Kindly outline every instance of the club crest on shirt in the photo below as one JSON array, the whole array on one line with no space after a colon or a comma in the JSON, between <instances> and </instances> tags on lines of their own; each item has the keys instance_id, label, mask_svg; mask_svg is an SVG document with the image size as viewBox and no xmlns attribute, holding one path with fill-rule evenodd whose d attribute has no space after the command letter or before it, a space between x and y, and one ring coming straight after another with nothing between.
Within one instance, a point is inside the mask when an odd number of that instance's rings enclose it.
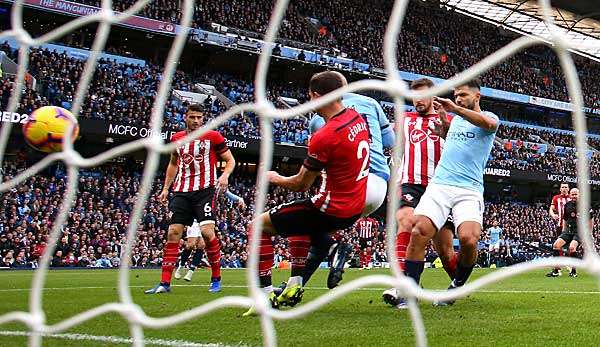
<instances>
[{"instance_id":1,"label":"club crest on shirt","mask_svg":"<svg viewBox=\"0 0 600 347\"><path fill-rule=\"evenodd\" d=\"M188 153L184 153L181 157L185 165L190 165L193 163L194 159L199 162L203 162L204 158L203 155L199 154L195 156L195 157Z\"/></svg>"}]
</instances>

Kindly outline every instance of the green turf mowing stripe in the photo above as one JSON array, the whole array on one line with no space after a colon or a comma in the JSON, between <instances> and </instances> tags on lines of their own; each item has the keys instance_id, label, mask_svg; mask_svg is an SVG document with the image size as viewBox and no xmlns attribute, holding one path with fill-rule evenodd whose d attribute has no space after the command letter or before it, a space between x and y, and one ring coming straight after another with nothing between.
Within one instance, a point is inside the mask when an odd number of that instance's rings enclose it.
<instances>
[{"instance_id":1,"label":"green turf mowing stripe","mask_svg":"<svg viewBox=\"0 0 600 347\"><path fill-rule=\"evenodd\" d=\"M133 338L113 336L105 336L82 334L60 333L54 334L44 334L44 338L63 339L77 341L93 341L116 344L132 344ZM152 338L145 338L144 341L148 345L171 347L226 347L231 345L217 344L211 343L207 344L181 340L168 340ZM0 331L0 336L29 336L33 333L25 331ZM235 345L241 347L242 345Z\"/></svg>"}]
</instances>

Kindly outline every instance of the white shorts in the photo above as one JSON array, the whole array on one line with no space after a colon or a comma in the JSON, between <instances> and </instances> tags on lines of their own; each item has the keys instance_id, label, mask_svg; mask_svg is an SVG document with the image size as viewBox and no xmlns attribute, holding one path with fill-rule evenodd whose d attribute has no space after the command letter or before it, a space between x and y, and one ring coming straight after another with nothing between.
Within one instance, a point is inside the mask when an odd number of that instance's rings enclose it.
<instances>
[{"instance_id":1,"label":"white shorts","mask_svg":"<svg viewBox=\"0 0 600 347\"><path fill-rule=\"evenodd\" d=\"M369 173L367 185L367 190L366 197L365 206L363 210L362 217L367 216L374 212L382 205L385 200L387 192L387 182L382 178L372 173Z\"/></svg>"},{"instance_id":2,"label":"white shorts","mask_svg":"<svg viewBox=\"0 0 600 347\"><path fill-rule=\"evenodd\" d=\"M499 241L495 243L490 243L489 247L489 251L498 251L500 247L500 241Z\"/></svg>"},{"instance_id":3,"label":"white shorts","mask_svg":"<svg viewBox=\"0 0 600 347\"><path fill-rule=\"evenodd\" d=\"M443 226L452 211L454 225L458 228L463 222L470 221L476 222L483 226L484 201L482 193L464 188L455 186L443 185L431 183L427 187L425 192L415 210L413 215L420 215L428 217L431 220L438 230Z\"/></svg>"},{"instance_id":4,"label":"white shorts","mask_svg":"<svg viewBox=\"0 0 600 347\"><path fill-rule=\"evenodd\" d=\"M194 221L192 225L188 227L187 228L186 236L189 238L190 237L199 237L201 233L200 230L200 224L196 221Z\"/></svg>"}]
</instances>

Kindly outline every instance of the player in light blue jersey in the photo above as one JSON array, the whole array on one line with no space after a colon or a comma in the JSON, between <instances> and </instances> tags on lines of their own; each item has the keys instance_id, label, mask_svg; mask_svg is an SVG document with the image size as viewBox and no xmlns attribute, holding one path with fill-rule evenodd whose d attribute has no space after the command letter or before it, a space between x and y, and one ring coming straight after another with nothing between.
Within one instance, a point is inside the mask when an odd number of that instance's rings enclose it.
<instances>
[{"instance_id":1,"label":"player in light blue jersey","mask_svg":"<svg viewBox=\"0 0 600 347\"><path fill-rule=\"evenodd\" d=\"M492 225L488 230L490 240L489 243L489 249L490 251L494 250L498 250L500 246L500 240L502 232L502 228L499 227L498 222L497 220L494 220Z\"/></svg>"},{"instance_id":2,"label":"player in light blue jersey","mask_svg":"<svg viewBox=\"0 0 600 347\"><path fill-rule=\"evenodd\" d=\"M479 104L481 96L479 81L475 80L454 89L455 101L434 97L434 104L441 117L450 111L456 115L449 128L441 158L432 180L414 212L416 218L406 255L406 275L419 283L424 267L425 250L429 242L443 225L451 212L457 230L461 248L459 260L454 279L450 285L449 289L460 287L466 283L476 262L478 254L477 248L482 229L484 205L483 196L483 185L484 169L492 148L499 122L498 117L492 113L482 111ZM438 305L453 305L454 301L434 303Z\"/></svg>"}]
</instances>

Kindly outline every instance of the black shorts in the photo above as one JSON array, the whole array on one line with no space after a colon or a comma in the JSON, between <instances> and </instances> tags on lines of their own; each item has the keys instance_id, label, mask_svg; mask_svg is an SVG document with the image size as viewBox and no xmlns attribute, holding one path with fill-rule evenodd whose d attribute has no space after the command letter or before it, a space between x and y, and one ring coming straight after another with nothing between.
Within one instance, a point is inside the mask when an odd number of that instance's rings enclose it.
<instances>
[{"instance_id":1,"label":"black shorts","mask_svg":"<svg viewBox=\"0 0 600 347\"><path fill-rule=\"evenodd\" d=\"M171 220L171 224L182 224L188 226L192 225L195 218L199 224L200 223L210 221L215 221L213 213L215 198L215 188L211 187L197 191L189 192L176 192L170 202L170 210L172 213Z\"/></svg>"},{"instance_id":2,"label":"black shorts","mask_svg":"<svg viewBox=\"0 0 600 347\"><path fill-rule=\"evenodd\" d=\"M359 238L359 244L361 249L363 250L368 247L373 247L373 241L372 239L364 238Z\"/></svg>"},{"instance_id":3,"label":"black shorts","mask_svg":"<svg viewBox=\"0 0 600 347\"><path fill-rule=\"evenodd\" d=\"M417 184L408 184L406 183L401 185L401 195L399 203L399 208L406 207L410 207L415 208L418 204L426 189L426 186Z\"/></svg>"},{"instance_id":4,"label":"black shorts","mask_svg":"<svg viewBox=\"0 0 600 347\"><path fill-rule=\"evenodd\" d=\"M312 235L322 233L330 233L339 230L345 229L353 225L355 221L360 218L360 214L347 218L341 218L329 215L322 212L314 206L310 199L304 199L295 201L277 206L269 211L271 221L278 235L285 236L283 237L302 235Z\"/></svg>"},{"instance_id":5,"label":"black shorts","mask_svg":"<svg viewBox=\"0 0 600 347\"><path fill-rule=\"evenodd\" d=\"M566 246L567 246L572 242L570 241L575 241L580 242L579 237L580 236L576 233L568 232L562 232L559 237L559 238L564 240L566 242Z\"/></svg>"},{"instance_id":6,"label":"black shorts","mask_svg":"<svg viewBox=\"0 0 600 347\"><path fill-rule=\"evenodd\" d=\"M399 208L408 207L415 208L419 204L421 197L425 194L426 186L418 184L410 184L406 183L401 185L401 196L399 202ZM453 223L453 217L451 213L443 226L452 230L455 231L455 227Z\"/></svg>"}]
</instances>

